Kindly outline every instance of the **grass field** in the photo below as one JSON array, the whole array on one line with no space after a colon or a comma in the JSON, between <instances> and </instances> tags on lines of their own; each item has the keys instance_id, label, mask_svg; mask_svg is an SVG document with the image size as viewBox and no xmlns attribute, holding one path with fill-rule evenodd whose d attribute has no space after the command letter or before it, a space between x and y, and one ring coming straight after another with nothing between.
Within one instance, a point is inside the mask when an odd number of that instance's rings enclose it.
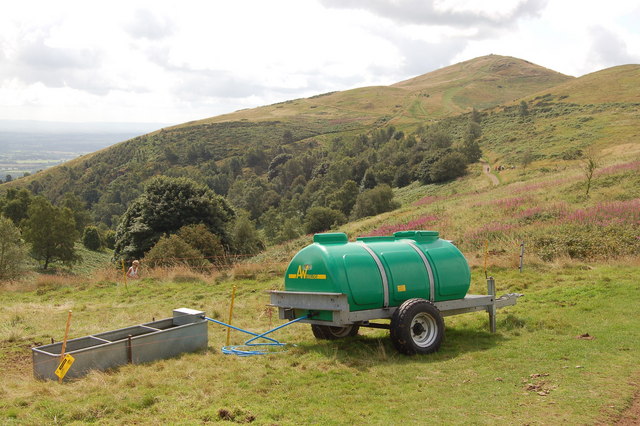
<instances>
[{"instance_id":1,"label":"grass field","mask_svg":"<svg viewBox=\"0 0 640 426\"><path fill-rule=\"evenodd\" d=\"M491 268L500 292L524 292L517 305L498 312L498 334L489 334L486 314L478 313L446 318L446 339L439 353L408 358L395 352L385 330L364 329L359 336L336 342L315 341L307 325L295 324L278 332L276 337L292 345L284 353L244 358L221 354L227 330L213 324L209 329L209 350L144 365L131 365L107 372L95 372L84 378L64 384L38 381L32 377L30 347L62 338L68 310L73 310L71 338L171 316L171 310L182 306L205 310L210 317L226 318L232 284L239 286L233 323L260 332L282 322L269 316L267 295L262 291L280 286L281 278L257 271L257 279L209 278L185 273L130 282L127 288L105 272L100 281L77 279L69 284L55 278L29 289L5 289L0 295L0 340L2 345L3 385L0 395L0 417L5 424L77 423L92 422L121 423L202 423L228 420L261 424L427 423L438 424L584 424L613 422L629 404L639 381L637 362L640 351L640 317L636 314L640 300L639 265L608 264L593 265L573 262L527 268L521 275L514 269ZM473 268L472 293L485 291L483 270ZM247 337L233 331L232 343L239 344Z\"/></svg>"}]
</instances>

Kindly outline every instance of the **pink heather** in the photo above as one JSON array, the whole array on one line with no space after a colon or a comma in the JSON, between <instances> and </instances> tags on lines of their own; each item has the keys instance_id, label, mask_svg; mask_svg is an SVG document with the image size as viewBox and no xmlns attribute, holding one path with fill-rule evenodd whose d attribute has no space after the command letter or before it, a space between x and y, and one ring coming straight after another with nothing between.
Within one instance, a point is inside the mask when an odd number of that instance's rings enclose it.
<instances>
[{"instance_id":1,"label":"pink heather","mask_svg":"<svg viewBox=\"0 0 640 426\"><path fill-rule=\"evenodd\" d=\"M384 225L370 232L367 236L388 236L393 235L394 232L403 231L414 230L418 230L425 229L425 225L434 223L438 221L438 217L433 215L429 216L425 216L415 219L403 224L401 222L400 224Z\"/></svg>"}]
</instances>

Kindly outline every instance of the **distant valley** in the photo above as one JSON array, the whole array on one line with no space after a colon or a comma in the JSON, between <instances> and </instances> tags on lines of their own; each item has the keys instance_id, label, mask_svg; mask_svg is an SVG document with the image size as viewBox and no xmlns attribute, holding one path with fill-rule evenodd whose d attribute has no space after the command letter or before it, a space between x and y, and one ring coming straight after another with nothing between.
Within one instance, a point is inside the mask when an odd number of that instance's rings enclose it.
<instances>
[{"instance_id":1,"label":"distant valley","mask_svg":"<svg viewBox=\"0 0 640 426\"><path fill-rule=\"evenodd\" d=\"M0 120L0 180L5 181L8 174L14 179L60 164L88 153L94 152L145 133L161 128L164 124L152 123L58 123L39 121Z\"/></svg>"}]
</instances>

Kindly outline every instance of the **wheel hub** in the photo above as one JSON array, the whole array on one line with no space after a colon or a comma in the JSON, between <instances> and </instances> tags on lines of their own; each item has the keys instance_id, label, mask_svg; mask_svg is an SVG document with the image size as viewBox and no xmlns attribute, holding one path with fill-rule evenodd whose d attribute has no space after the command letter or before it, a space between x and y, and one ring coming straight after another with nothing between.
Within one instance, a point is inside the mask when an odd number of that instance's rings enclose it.
<instances>
[{"instance_id":1,"label":"wheel hub","mask_svg":"<svg viewBox=\"0 0 640 426\"><path fill-rule=\"evenodd\" d=\"M415 316L412 321L411 325L412 339L417 346L424 347L429 346L436 339L437 333L437 326L434 318L429 314L422 312Z\"/></svg>"}]
</instances>

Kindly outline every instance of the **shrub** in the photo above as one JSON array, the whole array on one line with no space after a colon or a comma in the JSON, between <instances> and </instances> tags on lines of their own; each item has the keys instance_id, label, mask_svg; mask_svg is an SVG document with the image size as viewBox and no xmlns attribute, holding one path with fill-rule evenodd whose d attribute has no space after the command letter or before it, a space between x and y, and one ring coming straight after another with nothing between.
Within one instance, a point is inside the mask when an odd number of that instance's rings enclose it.
<instances>
[{"instance_id":1,"label":"shrub","mask_svg":"<svg viewBox=\"0 0 640 426\"><path fill-rule=\"evenodd\" d=\"M246 214L239 216L234 225L232 235L234 251L239 254L251 255L256 254L263 250L265 247L263 241L260 239L254 223L249 218Z\"/></svg>"},{"instance_id":2,"label":"shrub","mask_svg":"<svg viewBox=\"0 0 640 426\"><path fill-rule=\"evenodd\" d=\"M82 238L82 242L85 247L90 250L97 251L102 247L102 243L98 229L94 226L89 226L84 229Z\"/></svg>"},{"instance_id":3,"label":"shrub","mask_svg":"<svg viewBox=\"0 0 640 426\"><path fill-rule=\"evenodd\" d=\"M115 238L116 234L115 231L111 230L107 230L104 234L102 238L103 242L105 246L106 247L110 249L114 249L115 245Z\"/></svg>"},{"instance_id":4,"label":"shrub","mask_svg":"<svg viewBox=\"0 0 640 426\"><path fill-rule=\"evenodd\" d=\"M387 184L377 186L376 188L363 192L356 198L356 203L353 209L353 216L356 219L368 216L373 216L396 208L400 205L393 200L393 193L391 189Z\"/></svg>"},{"instance_id":5,"label":"shrub","mask_svg":"<svg viewBox=\"0 0 640 426\"><path fill-rule=\"evenodd\" d=\"M145 263L151 267L168 267L185 265L191 267L201 267L209 264L203 257L202 253L189 245L177 235L168 236L163 236L144 257Z\"/></svg>"},{"instance_id":6,"label":"shrub","mask_svg":"<svg viewBox=\"0 0 640 426\"><path fill-rule=\"evenodd\" d=\"M203 224L198 224L196 225L188 225L183 227L178 230L177 235L185 242L200 252L206 257L215 257L224 255L224 248L219 237L209 231L207 227Z\"/></svg>"},{"instance_id":7,"label":"shrub","mask_svg":"<svg viewBox=\"0 0 640 426\"><path fill-rule=\"evenodd\" d=\"M336 225L339 225L346 222L346 218L342 212L326 207L312 207L307 211L305 225L305 231L308 233L317 233L325 231Z\"/></svg>"}]
</instances>

